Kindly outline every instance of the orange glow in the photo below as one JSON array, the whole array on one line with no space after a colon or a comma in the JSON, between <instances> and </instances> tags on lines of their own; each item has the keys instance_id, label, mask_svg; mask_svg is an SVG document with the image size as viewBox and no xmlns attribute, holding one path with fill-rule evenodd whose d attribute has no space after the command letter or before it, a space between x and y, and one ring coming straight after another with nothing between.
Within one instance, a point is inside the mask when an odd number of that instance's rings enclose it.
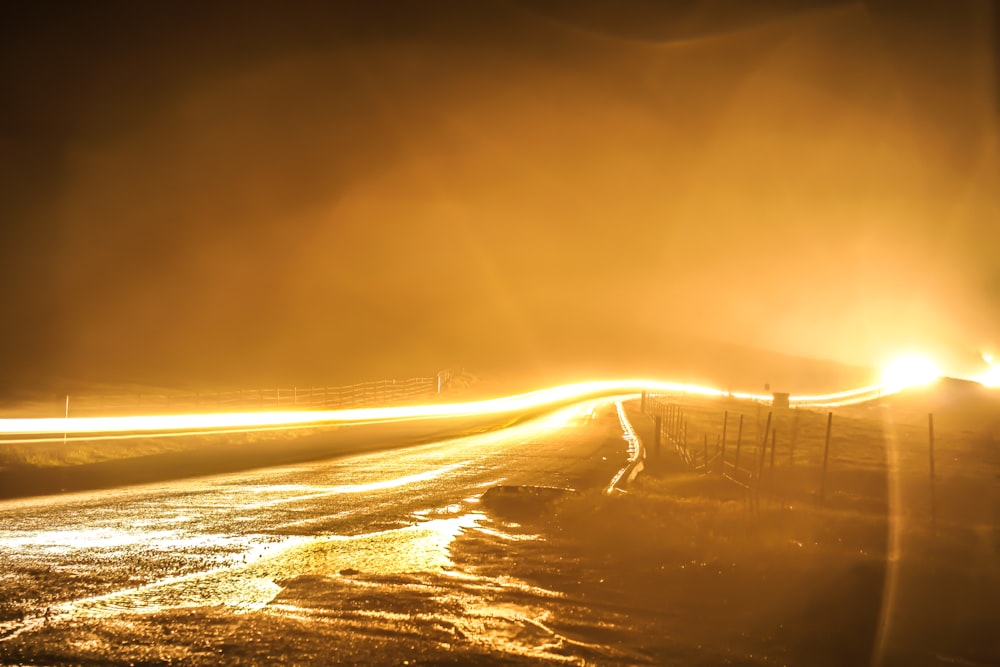
<instances>
[{"instance_id":1,"label":"orange glow","mask_svg":"<svg viewBox=\"0 0 1000 667\"><path fill-rule=\"evenodd\" d=\"M942 374L938 365L930 359L919 355L907 355L893 360L884 368L881 380L882 386L890 392L898 391L906 388L922 386L930 383L940 378Z\"/></svg>"}]
</instances>

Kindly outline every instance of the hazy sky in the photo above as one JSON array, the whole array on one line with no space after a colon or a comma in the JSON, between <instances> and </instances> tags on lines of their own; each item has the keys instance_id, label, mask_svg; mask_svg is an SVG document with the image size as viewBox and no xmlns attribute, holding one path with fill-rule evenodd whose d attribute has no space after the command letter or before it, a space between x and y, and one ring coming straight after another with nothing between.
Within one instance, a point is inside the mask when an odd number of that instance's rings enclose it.
<instances>
[{"instance_id":1,"label":"hazy sky","mask_svg":"<svg viewBox=\"0 0 1000 667\"><path fill-rule=\"evenodd\" d=\"M674 2L603 3L493 0L478 2L146 2L32 3L4 17L0 34L0 215L3 219L0 390L65 383L138 382L166 385L305 384L421 374L456 365L493 372L637 372L694 375L716 352L697 338L855 364L876 364L898 349L925 349L965 364L984 348L1000 346L1000 165L996 19L987 0L924 2ZM727 360L704 377L743 382Z\"/></svg>"}]
</instances>

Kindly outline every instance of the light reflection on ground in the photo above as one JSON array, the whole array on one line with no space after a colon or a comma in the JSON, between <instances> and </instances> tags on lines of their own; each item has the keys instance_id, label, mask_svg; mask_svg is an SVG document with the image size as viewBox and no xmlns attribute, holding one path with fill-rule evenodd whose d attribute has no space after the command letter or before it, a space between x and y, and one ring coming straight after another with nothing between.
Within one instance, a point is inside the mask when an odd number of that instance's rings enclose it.
<instances>
[{"instance_id":1,"label":"light reflection on ground","mask_svg":"<svg viewBox=\"0 0 1000 667\"><path fill-rule=\"evenodd\" d=\"M287 583L287 589L260 610L265 614L299 621L313 627L316 622L325 623L349 633L378 635L382 631L402 632L411 627L435 638L445 648L452 643L478 646L473 655L499 655L524 658L542 663L581 664L580 651L596 656L618 656L618 649L571 638L551 627L554 616L552 601L575 606L561 593L509 576L490 574L467 562L457 568L449 557L447 565L437 572L426 567L434 563L411 563L416 569L402 571L395 577L361 568L341 571L341 575L297 578ZM510 535L497 523L481 515L466 515L440 522L461 527L451 538L459 534L480 536L475 542L489 546L483 550L473 548L474 559L490 560L498 555L496 539L526 541L542 539L536 535ZM406 564L405 559L392 564ZM432 537L432 546L439 546Z\"/></svg>"},{"instance_id":2,"label":"light reflection on ground","mask_svg":"<svg viewBox=\"0 0 1000 667\"><path fill-rule=\"evenodd\" d=\"M154 583L78 600L52 608L52 615L23 626L27 630L63 620L116 619L113 623L127 623L182 609L227 609L236 614L261 613L309 623L329 623L336 627L367 622L377 627L406 623L446 629L493 654L523 657L555 664L579 664L578 651L609 656L611 648L570 638L550 627L552 611L544 601L563 598L562 594L507 576L490 576L455 564L450 551L458 535L474 533L503 541L528 541L540 539L537 535L508 533L504 526L457 503L411 513L418 524L357 535L296 536L244 536L262 541L246 543L241 557L216 569L163 579ZM82 548L89 544L107 544L102 531L81 531L72 538ZM135 532L144 535L147 546L157 539L167 542L177 538L177 531ZM66 532L52 536L36 535L35 544L64 540ZM408 607L420 598L427 607L421 612ZM352 599L367 599L367 605L352 606Z\"/></svg>"},{"instance_id":3,"label":"light reflection on ground","mask_svg":"<svg viewBox=\"0 0 1000 667\"><path fill-rule=\"evenodd\" d=\"M256 545L243 555L246 563L181 577L172 577L145 586L72 602L60 608L61 613L117 613L123 611L156 612L171 608L224 605L244 610L255 610L270 602L282 589L276 582L296 576L313 573L326 574L347 570L378 574L389 574L441 571L453 566L447 548L462 529L475 527L483 516L474 512L450 518L433 519L399 529L353 536L300 537L290 536L277 543Z\"/></svg>"},{"instance_id":4,"label":"light reflection on ground","mask_svg":"<svg viewBox=\"0 0 1000 667\"><path fill-rule=\"evenodd\" d=\"M59 555L79 551L99 549L106 550L140 546L146 550L182 552L187 550L203 548L240 548L248 542L244 537L224 534L191 534L175 530L139 530L123 531L119 528L104 527L74 530L42 531L27 535L5 535L0 531L0 543L3 547L20 551L22 556L34 554Z\"/></svg>"},{"instance_id":5,"label":"light reflection on ground","mask_svg":"<svg viewBox=\"0 0 1000 667\"><path fill-rule=\"evenodd\" d=\"M262 495L266 493L277 494L291 493L292 494L255 503L241 503L245 509L254 510L277 505L321 498L327 496L356 493L363 493L397 488L420 482L429 481L469 464L469 461L461 461L443 467L410 475L367 483L339 485L329 487L300 485L274 486L252 489L249 493ZM236 495L246 496L248 492L241 489L234 489L230 492Z\"/></svg>"}]
</instances>

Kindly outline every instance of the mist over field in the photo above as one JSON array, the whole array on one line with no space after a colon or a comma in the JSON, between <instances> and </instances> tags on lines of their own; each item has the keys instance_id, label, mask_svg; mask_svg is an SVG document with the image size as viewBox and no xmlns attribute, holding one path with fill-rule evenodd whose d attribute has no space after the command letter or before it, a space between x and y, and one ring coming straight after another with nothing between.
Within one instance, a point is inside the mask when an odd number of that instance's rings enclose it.
<instances>
[{"instance_id":1,"label":"mist over field","mask_svg":"<svg viewBox=\"0 0 1000 667\"><path fill-rule=\"evenodd\" d=\"M675 377L757 389L766 381L796 390L842 388L902 349L933 353L952 374L974 371L981 352L1000 346L1000 181L996 9L990 2L736 2L631 3L623 5L495 0L475 3L93 3L69 7L38 2L6 17L0 41L0 79L10 103L0 113L0 213L2 217L0 393L94 383L224 386L260 383L330 383L425 374L447 367L547 381L600 374Z\"/></svg>"}]
</instances>

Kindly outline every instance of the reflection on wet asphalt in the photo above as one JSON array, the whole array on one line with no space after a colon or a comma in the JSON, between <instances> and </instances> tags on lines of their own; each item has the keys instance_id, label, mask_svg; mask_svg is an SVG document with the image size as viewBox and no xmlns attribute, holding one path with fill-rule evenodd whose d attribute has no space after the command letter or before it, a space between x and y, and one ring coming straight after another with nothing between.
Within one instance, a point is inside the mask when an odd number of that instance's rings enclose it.
<instances>
[{"instance_id":1,"label":"reflection on wet asphalt","mask_svg":"<svg viewBox=\"0 0 1000 667\"><path fill-rule=\"evenodd\" d=\"M175 608L223 606L235 612L253 611L269 603L283 590L279 583L299 576L360 572L375 576L452 570L447 547L460 531L475 527L483 518L477 511L478 498L485 489L499 482L594 488L604 485L625 460L625 446L612 401L602 400L577 405L505 430L409 448L345 457L320 463L124 489L0 503L0 631L7 638L50 619L91 617L124 612L160 612Z\"/></svg>"}]
</instances>

